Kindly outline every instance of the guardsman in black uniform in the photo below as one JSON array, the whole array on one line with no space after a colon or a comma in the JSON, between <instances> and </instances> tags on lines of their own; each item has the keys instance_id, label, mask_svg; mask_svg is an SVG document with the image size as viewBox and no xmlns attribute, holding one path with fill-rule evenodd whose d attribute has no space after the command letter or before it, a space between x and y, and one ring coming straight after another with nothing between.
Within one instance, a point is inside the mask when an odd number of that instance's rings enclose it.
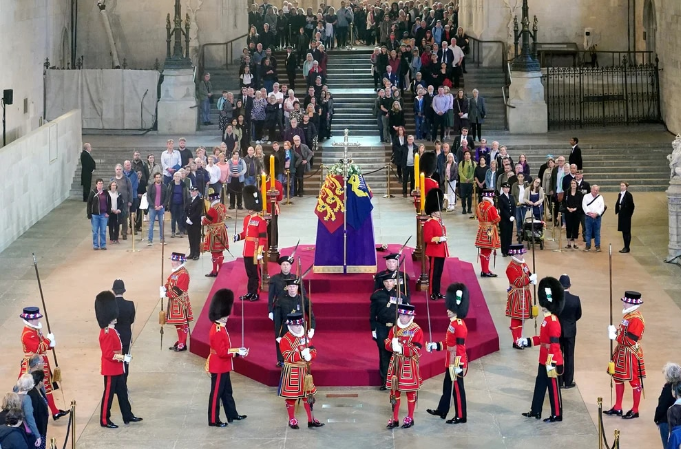
<instances>
[{"instance_id":1,"label":"guardsman in black uniform","mask_svg":"<svg viewBox=\"0 0 681 449\"><path fill-rule=\"evenodd\" d=\"M288 294L286 290L286 281L297 277L291 273L292 264L294 263L294 258L291 256L282 256L277 260L281 268L281 272L271 277L269 282L268 303L268 316L270 320L274 321L274 310L277 305L279 299L283 296ZM282 367L284 362L279 343L275 341L277 356L277 366ZM275 338L280 338L280 327L275 325Z\"/></svg>"},{"instance_id":2,"label":"guardsman in black uniform","mask_svg":"<svg viewBox=\"0 0 681 449\"><path fill-rule=\"evenodd\" d=\"M112 290L116 297L116 301L118 309L118 316L115 328L118 332L122 343L122 351L123 355L129 354L132 337L132 324L134 323L136 310L135 305L132 301L124 299L123 295L126 291L124 283L122 279L116 279L113 284ZM127 385L127 380L129 372L129 363L124 361L125 369L124 377Z\"/></svg>"},{"instance_id":3,"label":"guardsman in black uniform","mask_svg":"<svg viewBox=\"0 0 681 449\"><path fill-rule=\"evenodd\" d=\"M285 293L278 298L273 309L273 316L275 327L275 338L277 343L280 343L281 339L288 331L286 323L287 316L292 313L304 313L305 319L310 321L310 326L308 334L308 338L313 338L316 326L316 322L314 312L310 306L308 298L304 297L299 291L301 280L294 276L289 279L285 280Z\"/></svg>"},{"instance_id":4,"label":"guardsman in black uniform","mask_svg":"<svg viewBox=\"0 0 681 449\"><path fill-rule=\"evenodd\" d=\"M371 296L370 317L370 324L372 332L372 337L377 343L379 354L379 371L381 378L381 383L380 390L386 390L386 379L390 360L392 353L385 348L385 340L388 336L390 329L394 326L395 322L398 303L401 301L408 304L409 298L398 298L397 283L397 273L394 271L389 273L383 272L375 277L384 285L375 291Z\"/></svg>"},{"instance_id":5,"label":"guardsman in black uniform","mask_svg":"<svg viewBox=\"0 0 681 449\"><path fill-rule=\"evenodd\" d=\"M504 257L508 257L509 248L512 242L513 228L513 223L515 220L515 214L516 208L515 201L510 193L510 184L506 182L501 185L502 192L498 198L498 206L501 219L500 224L500 230L501 250Z\"/></svg>"},{"instance_id":6,"label":"guardsman in black uniform","mask_svg":"<svg viewBox=\"0 0 681 449\"><path fill-rule=\"evenodd\" d=\"M383 283L380 279L382 274L389 274L396 273L397 277L396 282L402 297L410 298L409 285L409 281L410 279L408 275L402 271L399 271L400 255L396 253L384 256L386 265L386 269L376 274L374 285L374 291L383 289Z\"/></svg>"},{"instance_id":7,"label":"guardsman in black uniform","mask_svg":"<svg viewBox=\"0 0 681 449\"><path fill-rule=\"evenodd\" d=\"M576 333L576 323L582 316L581 302L579 297L570 293L571 280L567 274L562 274L559 280L564 289L564 306L562 312L557 316L561 325L561 331L560 344L563 355L564 363L564 373L558 378L562 388L569 389L575 387L574 376L574 356Z\"/></svg>"}]
</instances>

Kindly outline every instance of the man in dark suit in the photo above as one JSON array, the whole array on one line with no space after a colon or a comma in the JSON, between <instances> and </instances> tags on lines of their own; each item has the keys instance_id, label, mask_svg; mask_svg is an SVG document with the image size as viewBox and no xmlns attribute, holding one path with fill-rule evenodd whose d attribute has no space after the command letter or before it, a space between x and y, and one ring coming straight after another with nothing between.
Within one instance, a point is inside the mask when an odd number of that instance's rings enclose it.
<instances>
[{"instance_id":1,"label":"man in dark suit","mask_svg":"<svg viewBox=\"0 0 681 449\"><path fill-rule=\"evenodd\" d=\"M289 88L295 90L295 85L296 71L298 63L296 55L293 51L291 46L288 46L286 56L285 63L287 75L289 82Z\"/></svg>"},{"instance_id":2,"label":"man in dark suit","mask_svg":"<svg viewBox=\"0 0 681 449\"><path fill-rule=\"evenodd\" d=\"M571 284L568 274L562 274L559 280L564 289L564 306L562 311L558 316L561 327L560 346L563 354L564 366L564 370L562 375L559 379L559 383L563 388L568 389L575 387L574 376L574 354L576 334L576 322L580 319L582 314L580 298L569 291Z\"/></svg>"},{"instance_id":3,"label":"man in dark suit","mask_svg":"<svg viewBox=\"0 0 681 449\"><path fill-rule=\"evenodd\" d=\"M81 163L81 184L83 187L83 202L87 202L90 191L92 187L91 183L92 181L92 173L96 168L96 164L90 153L91 151L91 146L88 142L83 145L83 150L80 157Z\"/></svg>"},{"instance_id":4,"label":"man in dark suit","mask_svg":"<svg viewBox=\"0 0 681 449\"><path fill-rule=\"evenodd\" d=\"M185 207L186 220L190 252L187 258L189 259L198 260L200 255L201 231L201 216L205 214L204 209L205 205L199 193L199 186L192 186L190 189L190 194L191 198Z\"/></svg>"},{"instance_id":5,"label":"man in dark suit","mask_svg":"<svg viewBox=\"0 0 681 449\"><path fill-rule=\"evenodd\" d=\"M244 118L248 126L248 129L250 129L251 119L251 113L253 108L253 104L254 94L253 89L251 88L242 87L241 99L244 107L246 116Z\"/></svg>"},{"instance_id":6,"label":"man in dark suit","mask_svg":"<svg viewBox=\"0 0 681 449\"><path fill-rule=\"evenodd\" d=\"M119 311L117 321L115 328L119 334L122 346L122 353L125 355L129 354L132 337L132 325L135 320L135 304L131 301L124 299L123 295L126 291L124 283L122 279L116 279L113 284L112 291L114 292L117 305ZM125 371L124 376L127 385L127 381L129 370L129 363L125 363Z\"/></svg>"},{"instance_id":7,"label":"man in dark suit","mask_svg":"<svg viewBox=\"0 0 681 449\"><path fill-rule=\"evenodd\" d=\"M510 184L504 181L501 185L502 194L498 198L498 205L501 219L500 224L500 229L501 233L500 237L501 243L502 256L507 258L509 249L512 242L513 228L513 222L515 221L516 209L516 201L510 193Z\"/></svg>"},{"instance_id":8,"label":"man in dark suit","mask_svg":"<svg viewBox=\"0 0 681 449\"><path fill-rule=\"evenodd\" d=\"M583 166L581 151L580 147L578 145L579 140L576 136L570 139L570 144L572 147L568 162L570 165L575 164L578 170L582 170L582 164Z\"/></svg>"},{"instance_id":9,"label":"man in dark suit","mask_svg":"<svg viewBox=\"0 0 681 449\"><path fill-rule=\"evenodd\" d=\"M453 150L458 157L459 155L459 149L461 148L462 144L461 145L462 140L467 140L468 144L468 150L473 154L475 149L475 145L473 137L469 135L469 131L467 127L463 126L461 130L461 134L454 138ZM456 160L463 160L462 158ZM464 154L461 152L461 156Z\"/></svg>"},{"instance_id":10,"label":"man in dark suit","mask_svg":"<svg viewBox=\"0 0 681 449\"><path fill-rule=\"evenodd\" d=\"M386 68L386 72L382 75L383 79L388 79L390 82L392 86L397 86L398 79L398 75L396 73L392 72L392 67L388 65Z\"/></svg>"},{"instance_id":11,"label":"man in dark suit","mask_svg":"<svg viewBox=\"0 0 681 449\"><path fill-rule=\"evenodd\" d=\"M621 182L620 187L620 192L615 207L615 213L618 217L618 231L623 233L624 248L618 252L622 253L630 253L631 229L631 218L634 212L635 206L633 197L627 189L629 184L625 182Z\"/></svg>"},{"instance_id":12,"label":"man in dark suit","mask_svg":"<svg viewBox=\"0 0 681 449\"><path fill-rule=\"evenodd\" d=\"M454 60L454 55L451 49L448 48L448 44L445 40L442 43L442 48L437 51L438 64L446 63L448 68L452 67Z\"/></svg>"}]
</instances>

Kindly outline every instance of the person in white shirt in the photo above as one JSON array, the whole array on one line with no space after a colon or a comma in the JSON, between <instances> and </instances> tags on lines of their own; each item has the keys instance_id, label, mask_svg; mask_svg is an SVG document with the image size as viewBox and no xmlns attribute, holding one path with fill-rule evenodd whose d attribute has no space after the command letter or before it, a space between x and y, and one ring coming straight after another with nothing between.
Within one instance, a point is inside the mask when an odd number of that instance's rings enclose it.
<instances>
[{"instance_id":1,"label":"person in white shirt","mask_svg":"<svg viewBox=\"0 0 681 449\"><path fill-rule=\"evenodd\" d=\"M164 185L168 185L173 179L173 174L180 168L181 162L181 157L180 153L174 151L174 142L171 138L167 142L167 151L163 152L161 158L161 164L163 171L164 181Z\"/></svg>"},{"instance_id":2,"label":"person in white shirt","mask_svg":"<svg viewBox=\"0 0 681 449\"><path fill-rule=\"evenodd\" d=\"M521 243L521 237L524 220L527 212L527 207L530 203L529 198L529 183L525 181L524 174L521 170L516 176L518 181L512 185L511 193L516 202L515 220L516 224L518 243Z\"/></svg>"},{"instance_id":3,"label":"person in white shirt","mask_svg":"<svg viewBox=\"0 0 681 449\"><path fill-rule=\"evenodd\" d=\"M267 94L266 99L270 95L274 95L277 101L279 107L277 115L277 124L279 125L279 129L283 131L283 111L284 93L280 89L280 85L277 81L273 85L273 91Z\"/></svg>"},{"instance_id":4,"label":"person in white shirt","mask_svg":"<svg viewBox=\"0 0 681 449\"><path fill-rule=\"evenodd\" d=\"M585 195L582 201L582 207L586 217L586 246L584 250L586 252L590 251L592 238L594 239L595 243L596 252L600 252L600 239L601 219L605 209L605 204L603 198L599 193L599 185L593 185L589 194Z\"/></svg>"},{"instance_id":5,"label":"person in white shirt","mask_svg":"<svg viewBox=\"0 0 681 449\"><path fill-rule=\"evenodd\" d=\"M209 175L209 188L212 188L214 192L221 192L222 186L220 180L221 175L221 171L219 167L215 165L216 157L212 155L208 157L208 164L205 169Z\"/></svg>"}]
</instances>

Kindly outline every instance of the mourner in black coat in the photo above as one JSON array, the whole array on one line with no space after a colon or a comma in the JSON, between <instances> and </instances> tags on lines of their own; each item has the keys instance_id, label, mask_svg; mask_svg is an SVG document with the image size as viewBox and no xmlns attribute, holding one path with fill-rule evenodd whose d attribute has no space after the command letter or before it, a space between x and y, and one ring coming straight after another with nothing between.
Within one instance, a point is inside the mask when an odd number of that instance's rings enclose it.
<instances>
[{"instance_id":1,"label":"mourner in black coat","mask_svg":"<svg viewBox=\"0 0 681 449\"><path fill-rule=\"evenodd\" d=\"M122 351L124 355L129 353L132 340L132 325L135 320L135 316L136 312L135 305L132 301L124 299L123 295L126 291L124 283L122 279L116 279L113 284L112 290L116 296L116 301L119 313L115 327L119 334L122 346ZM127 381L129 370L129 363L125 363L125 380Z\"/></svg>"},{"instance_id":2,"label":"mourner in black coat","mask_svg":"<svg viewBox=\"0 0 681 449\"><path fill-rule=\"evenodd\" d=\"M198 260L200 256L201 232L201 216L205 214L205 204L203 199L199 194L199 189L195 186L190 187L190 200L185 206L186 220L190 250L188 259Z\"/></svg>"},{"instance_id":3,"label":"mourner in black coat","mask_svg":"<svg viewBox=\"0 0 681 449\"><path fill-rule=\"evenodd\" d=\"M581 150L578 144L579 140L577 137L573 137L570 141L572 148L569 157L568 161L569 165L575 164L578 170L582 170L583 163L582 158Z\"/></svg>"},{"instance_id":4,"label":"mourner in black coat","mask_svg":"<svg viewBox=\"0 0 681 449\"><path fill-rule=\"evenodd\" d=\"M501 219L500 224L500 230L501 250L504 257L508 256L509 248L512 242L513 228L513 221L515 220L516 208L516 201L510 193L510 185L507 183L503 183L501 187L502 191L498 198L498 205Z\"/></svg>"},{"instance_id":5,"label":"mourner in black coat","mask_svg":"<svg viewBox=\"0 0 681 449\"><path fill-rule=\"evenodd\" d=\"M620 185L621 190L615 206L615 213L618 217L618 231L623 233L624 248L618 252L622 253L630 253L631 229L631 218L634 212L635 206L633 196L627 190L629 184L623 181Z\"/></svg>"},{"instance_id":6,"label":"mourner in black coat","mask_svg":"<svg viewBox=\"0 0 681 449\"><path fill-rule=\"evenodd\" d=\"M96 168L96 164L90 153L91 147L89 143L85 143L80 157L81 165L81 184L83 188L83 202L87 202L90 191L92 187L91 183L92 181L92 173Z\"/></svg>"},{"instance_id":7,"label":"mourner in black coat","mask_svg":"<svg viewBox=\"0 0 681 449\"><path fill-rule=\"evenodd\" d=\"M570 293L569 289L571 284L569 276L565 274L560 277L560 282L564 289L564 307L558 317L561 327L560 345L564 361L564 370L559 382L563 388L572 388L575 386L574 379L574 354L576 334L576 323L582 316L581 302L579 297Z\"/></svg>"}]
</instances>

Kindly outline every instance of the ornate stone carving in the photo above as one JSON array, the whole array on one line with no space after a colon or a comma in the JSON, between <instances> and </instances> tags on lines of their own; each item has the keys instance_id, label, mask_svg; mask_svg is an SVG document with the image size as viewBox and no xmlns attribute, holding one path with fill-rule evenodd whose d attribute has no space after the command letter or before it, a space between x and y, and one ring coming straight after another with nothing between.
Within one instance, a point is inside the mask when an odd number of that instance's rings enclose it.
<instances>
[{"instance_id":1,"label":"ornate stone carving","mask_svg":"<svg viewBox=\"0 0 681 449\"><path fill-rule=\"evenodd\" d=\"M670 155L667 156L667 160L669 161L670 173L670 183L681 183L681 135L677 135L675 139L672 143L673 151Z\"/></svg>"}]
</instances>

